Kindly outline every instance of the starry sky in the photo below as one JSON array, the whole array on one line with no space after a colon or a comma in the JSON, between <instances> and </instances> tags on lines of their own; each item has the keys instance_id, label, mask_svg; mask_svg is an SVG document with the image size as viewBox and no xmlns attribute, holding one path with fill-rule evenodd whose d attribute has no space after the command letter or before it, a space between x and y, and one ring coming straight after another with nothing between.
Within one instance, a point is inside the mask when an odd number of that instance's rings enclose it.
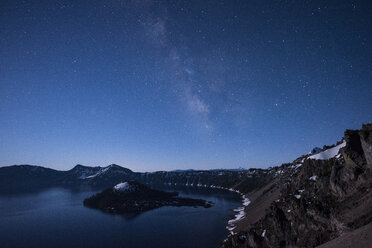
<instances>
[{"instance_id":1,"label":"starry sky","mask_svg":"<svg viewBox=\"0 0 372 248\"><path fill-rule=\"evenodd\" d=\"M138 171L251 167L265 168L289 162L317 146L332 144L341 139L345 129L359 129L363 123L372 122L372 1L247 0L159 1L146 0L72 1L57 1L43 0L33 1L1 0L0 5L0 166L16 164L34 164L64 170L72 168L77 163L93 166L103 166L113 163Z\"/></svg>"}]
</instances>

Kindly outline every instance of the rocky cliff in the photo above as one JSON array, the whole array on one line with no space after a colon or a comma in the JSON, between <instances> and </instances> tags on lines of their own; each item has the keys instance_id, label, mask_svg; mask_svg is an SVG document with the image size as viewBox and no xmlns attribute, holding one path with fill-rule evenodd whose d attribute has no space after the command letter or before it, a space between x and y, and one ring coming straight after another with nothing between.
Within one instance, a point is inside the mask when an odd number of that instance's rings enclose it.
<instances>
[{"instance_id":1,"label":"rocky cliff","mask_svg":"<svg viewBox=\"0 0 372 248\"><path fill-rule=\"evenodd\" d=\"M363 231L366 237L372 234L371 222L372 216L372 124L364 125L361 130L346 130L343 140L334 146L329 147L317 154L309 154L296 159L293 163L282 165L280 169L280 175L270 185L266 185L261 189L250 193L252 205L246 208L246 218L239 223L236 230L223 245L227 248L234 247L314 247L336 239L346 239L354 236L350 234ZM332 242L326 247L342 247L344 241L332 246ZM353 247L362 247L357 241L364 242L363 240L355 240ZM257 207L262 210L252 218L251 214L257 212ZM264 202L264 197L269 199Z\"/></svg>"}]
</instances>

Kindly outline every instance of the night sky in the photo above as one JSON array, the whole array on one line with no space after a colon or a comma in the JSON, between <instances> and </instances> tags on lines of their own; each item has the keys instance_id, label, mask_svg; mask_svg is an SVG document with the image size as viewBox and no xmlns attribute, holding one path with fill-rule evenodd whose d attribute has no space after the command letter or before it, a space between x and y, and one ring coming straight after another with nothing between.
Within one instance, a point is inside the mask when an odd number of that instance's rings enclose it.
<instances>
[{"instance_id":1,"label":"night sky","mask_svg":"<svg viewBox=\"0 0 372 248\"><path fill-rule=\"evenodd\" d=\"M251 1L216 0L180 1L130 1L55 1L47 0L29 1L1 0L0 5L0 166L16 164L34 164L63 170L72 168L77 163L93 166L103 166L113 163L138 171L251 167L265 168L291 161L316 146L332 144L341 139L345 129L359 129L363 123L372 122L372 1L298 1L261 0Z\"/></svg>"}]
</instances>

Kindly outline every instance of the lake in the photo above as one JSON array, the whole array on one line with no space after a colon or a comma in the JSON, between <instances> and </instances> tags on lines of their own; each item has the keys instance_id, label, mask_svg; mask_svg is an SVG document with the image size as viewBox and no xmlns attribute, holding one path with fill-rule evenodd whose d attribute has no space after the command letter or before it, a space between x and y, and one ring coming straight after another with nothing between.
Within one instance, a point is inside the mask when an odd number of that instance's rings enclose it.
<instances>
[{"instance_id":1,"label":"lake","mask_svg":"<svg viewBox=\"0 0 372 248\"><path fill-rule=\"evenodd\" d=\"M84 190L76 190L61 188L54 188L32 193L11 195L0 195L0 240L2 248L11 247L115 247L138 248L153 248L157 247L168 248L211 248L219 247L224 238L229 234L226 228L227 222L234 214L233 210L241 204L240 195L223 190L202 188L172 187L160 187L164 190L178 191L184 197L200 198L214 202L214 206L210 208L176 207L164 207L139 214L115 215L107 214L94 209L90 209L83 206L83 200L98 191Z\"/></svg>"}]
</instances>

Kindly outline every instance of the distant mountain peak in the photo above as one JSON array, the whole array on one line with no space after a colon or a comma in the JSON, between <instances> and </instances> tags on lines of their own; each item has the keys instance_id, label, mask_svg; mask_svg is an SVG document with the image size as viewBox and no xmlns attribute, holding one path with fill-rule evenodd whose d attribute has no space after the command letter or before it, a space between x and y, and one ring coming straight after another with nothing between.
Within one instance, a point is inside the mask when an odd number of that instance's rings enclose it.
<instances>
[{"instance_id":1,"label":"distant mountain peak","mask_svg":"<svg viewBox=\"0 0 372 248\"><path fill-rule=\"evenodd\" d=\"M323 151L323 149L318 147L314 147L308 154L309 155L314 155L319 153Z\"/></svg>"},{"instance_id":2,"label":"distant mountain peak","mask_svg":"<svg viewBox=\"0 0 372 248\"><path fill-rule=\"evenodd\" d=\"M125 169L125 168L119 165L115 164L111 164L105 167L106 168L120 168Z\"/></svg>"},{"instance_id":3,"label":"distant mountain peak","mask_svg":"<svg viewBox=\"0 0 372 248\"><path fill-rule=\"evenodd\" d=\"M83 164L79 164L75 165L72 169L78 169L87 168L91 168L93 167L82 165Z\"/></svg>"}]
</instances>

